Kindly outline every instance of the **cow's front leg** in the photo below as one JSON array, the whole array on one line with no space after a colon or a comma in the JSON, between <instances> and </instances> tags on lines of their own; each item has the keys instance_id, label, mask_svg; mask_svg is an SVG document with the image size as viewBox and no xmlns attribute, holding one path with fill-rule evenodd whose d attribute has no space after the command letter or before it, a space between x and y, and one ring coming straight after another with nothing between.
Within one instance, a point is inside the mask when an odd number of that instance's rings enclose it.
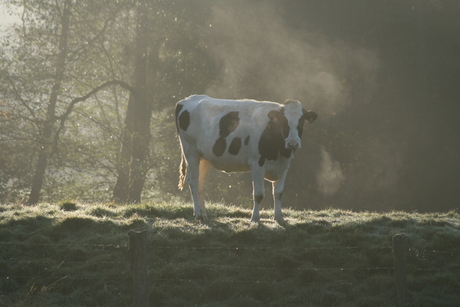
<instances>
[{"instance_id":1,"label":"cow's front leg","mask_svg":"<svg viewBox=\"0 0 460 307\"><path fill-rule=\"evenodd\" d=\"M287 173L287 169L278 180L273 182L272 185L272 190L274 201L274 219L281 225L287 224L286 223L284 219L281 207L281 199L284 188L285 180Z\"/></svg>"},{"instance_id":2,"label":"cow's front leg","mask_svg":"<svg viewBox=\"0 0 460 307\"><path fill-rule=\"evenodd\" d=\"M251 222L258 223L260 222L260 203L261 203L263 199L265 194L264 181L264 176L261 170L257 169L252 171L253 193L253 197L254 203L252 215L251 220Z\"/></svg>"},{"instance_id":3,"label":"cow's front leg","mask_svg":"<svg viewBox=\"0 0 460 307\"><path fill-rule=\"evenodd\" d=\"M187 163L188 161L189 182L190 190L194 206L194 213L195 219L200 220L204 220L207 218L203 214L201 210L200 200L199 193L199 171L200 157L192 157L188 156Z\"/></svg>"}]
</instances>

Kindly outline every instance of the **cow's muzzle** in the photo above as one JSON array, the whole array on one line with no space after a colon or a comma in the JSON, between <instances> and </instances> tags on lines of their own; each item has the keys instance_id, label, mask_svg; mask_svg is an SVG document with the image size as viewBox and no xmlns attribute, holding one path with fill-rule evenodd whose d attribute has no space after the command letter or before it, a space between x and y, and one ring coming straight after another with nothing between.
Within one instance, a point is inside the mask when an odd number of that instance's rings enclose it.
<instances>
[{"instance_id":1,"label":"cow's muzzle","mask_svg":"<svg viewBox=\"0 0 460 307\"><path fill-rule=\"evenodd\" d=\"M299 149L301 146L299 142L293 140L288 142L287 141L286 147L287 149L294 150Z\"/></svg>"}]
</instances>

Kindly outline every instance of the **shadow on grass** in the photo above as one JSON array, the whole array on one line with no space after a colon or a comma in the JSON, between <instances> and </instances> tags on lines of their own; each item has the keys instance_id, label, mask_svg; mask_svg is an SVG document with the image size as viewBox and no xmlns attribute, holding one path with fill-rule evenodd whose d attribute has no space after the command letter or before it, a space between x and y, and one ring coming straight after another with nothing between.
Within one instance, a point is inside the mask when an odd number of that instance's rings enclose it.
<instances>
[{"instance_id":1,"label":"shadow on grass","mask_svg":"<svg viewBox=\"0 0 460 307\"><path fill-rule=\"evenodd\" d=\"M306 305L321 306L332 305L365 306L365 302L383 306L394 300L392 274L393 258L389 247L393 234L406 231L410 236L411 247L447 249L460 244L459 228L457 222L428 217L361 215L349 212L341 218L337 212L330 217L325 213L296 214L297 218L287 215L287 220L292 222L281 228L266 211L260 224L249 223L250 210L210 206L210 219L205 222L195 221L192 215L193 207L184 205L174 206L135 205L122 207L95 206L86 209L86 215L51 218L44 216L13 218L9 221L3 220L0 229L0 241L14 243L2 245L0 268L9 278L0 281L0 304L6 301L40 302L42 306L77 305L130 305L131 290L127 231L133 229L148 229L151 306L245 306L299 306ZM417 271L417 277L424 277L424 283L418 283L409 275L411 295L409 303L415 303L418 296L450 306L448 302L460 299L457 293L459 282L454 272L431 272L425 275ZM457 269L460 265L457 255L458 248L451 253L435 254L408 254L408 268L415 270L419 267L428 270L443 267ZM448 301L433 291L427 293L423 284L429 284L449 294Z\"/></svg>"}]
</instances>

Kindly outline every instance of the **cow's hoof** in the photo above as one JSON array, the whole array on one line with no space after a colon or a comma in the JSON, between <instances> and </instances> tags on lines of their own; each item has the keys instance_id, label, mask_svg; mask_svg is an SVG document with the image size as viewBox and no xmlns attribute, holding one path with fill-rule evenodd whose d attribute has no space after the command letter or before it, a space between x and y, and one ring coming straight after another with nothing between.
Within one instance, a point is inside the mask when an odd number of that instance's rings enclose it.
<instances>
[{"instance_id":1,"label":"cow's hoof","mask_svg":"<svg viewBox=\"0 0 460 307\"><path fill-rule=\"evenodd\" d=\"M197 221L201 221L204 222L208 220L206 219L208 219L206 215L199 215L201 216L197 216L195 217Z\"/></svg>"},{"instance_id":2,"label":"cow's hoof","mask_svg":"<svg viewBox=\"0 0 460 307\"><path fill-rule=\"evenodd\" d=\"M275 218L275 220L280 226L284 226L283 227L288 225L288 223L283 219L285 218Z\"/></svg>"}]
</instances>

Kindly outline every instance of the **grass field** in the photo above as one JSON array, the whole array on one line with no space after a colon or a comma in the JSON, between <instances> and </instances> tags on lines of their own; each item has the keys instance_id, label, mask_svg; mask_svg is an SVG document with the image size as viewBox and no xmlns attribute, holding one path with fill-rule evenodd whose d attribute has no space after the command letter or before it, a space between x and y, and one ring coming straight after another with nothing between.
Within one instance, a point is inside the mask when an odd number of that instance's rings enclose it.
<instances>
[{"instance_id":1,"label":"grass field","mask_svg":"<svg viewBox=\"0 0 460 307\"><path fill-rule=\"evenodd\" d=\"M284 210L288 226L282 227L274 222L272 210L261 211L262 222L258 225L249 223L250 210L218 204L209 205L209 222L197 222L192 218L192 204L158 202L135 205L87 204L69 202L31 206L12 204L0 204L0 306L129 306L132 298L132 283L127 231L132 230L147 230L149 248L150 306L395 306L394 272L391 239L397 233L408 234L410 250L407 255L407 306L458 306L460 301L460 216L456 211L429 214L398 212L384 213L356 212L333 209L318 211Z\"/></svg>"}]
</instances>

